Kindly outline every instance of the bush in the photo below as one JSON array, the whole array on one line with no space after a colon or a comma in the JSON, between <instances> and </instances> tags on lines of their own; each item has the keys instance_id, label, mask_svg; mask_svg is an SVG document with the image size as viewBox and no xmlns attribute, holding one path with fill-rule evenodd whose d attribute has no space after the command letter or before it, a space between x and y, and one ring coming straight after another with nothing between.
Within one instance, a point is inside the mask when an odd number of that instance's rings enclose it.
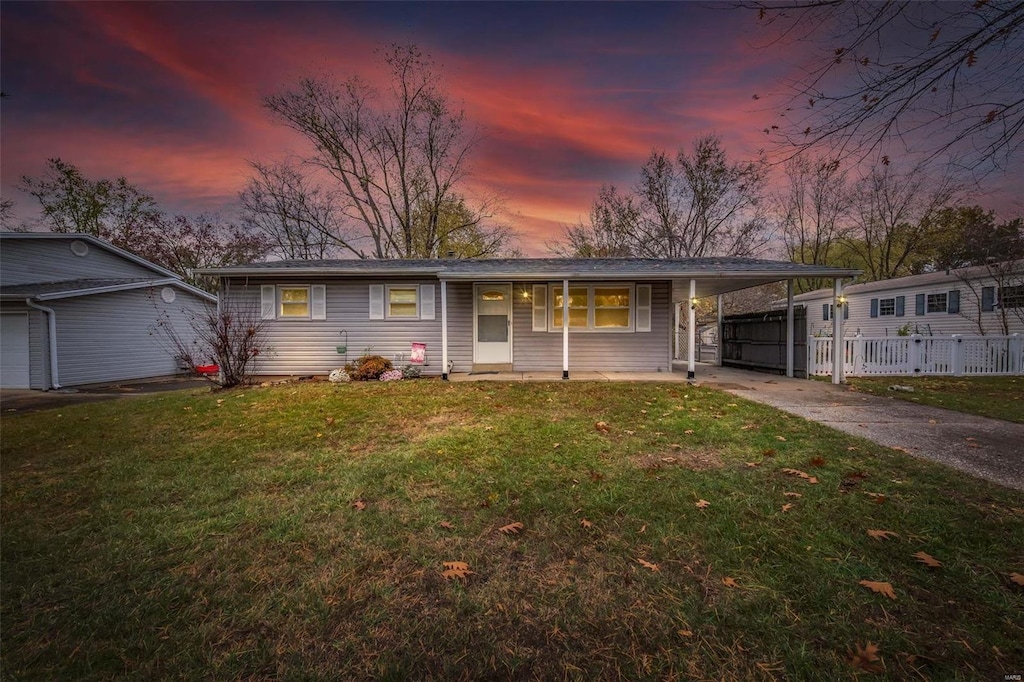
<instances>
[{"instance_id":1,"label":"bush","mask_svg":"<svg viewBox=\"0 0 1024 682\"><path fill-rule=\"evenodd\" d=\"M336 369L331 371L328 378L331 383L345 383L351 381L351 378L347 372L343 369Z\"/></svg>"},{"instance_id":2,"label":"bush","mask_svg":"<svg viewBox=\"0 0 1024 682\"><path fill-rule=\"evenodd\" d=\"M404 379L412 379L419 378L421 374L421 370L420 366L411 364L405 366L402 370L402 375Z\"/></svg>"},{"instance_id":3,"label":"bush","mask_svg":"<svg viewBox=\"0 0 1024 682\"><path fill-rule=\"evenodd\" d=\"M379 379L383 373L393 368L391 361L383 357L374 355L367 355L359 358L355 361L346 365L345 370L353 381L370 381Z\"/></svg>"},{"instance_id":4,"label":"bush","mask_svg":"<svg viewBox=\"0 0 1024 682\"><path fill-rule=\"evenodd\" d=\"M381 381L394 381L403 379L403 373L401 370L394 369L383 372L378 379Z\"/></svg>"}]
</instances>

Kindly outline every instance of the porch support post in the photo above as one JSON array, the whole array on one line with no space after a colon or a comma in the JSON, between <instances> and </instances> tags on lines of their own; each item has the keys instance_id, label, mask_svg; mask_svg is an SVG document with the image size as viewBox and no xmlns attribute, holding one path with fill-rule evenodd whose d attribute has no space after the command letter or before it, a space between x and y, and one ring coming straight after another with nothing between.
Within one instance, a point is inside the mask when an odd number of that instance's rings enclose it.
<instances>
[{"instance_id":1,"label":"porch support post","mask_svg":"<svg viewBox=\"0 0 1024 682\"><path fill-rule=\"evenodd\" d=\"M691 380L695 379L695 351L696 339L695 316L696 280L691 278L689 287L688 312L688 361L687 379Z\"/></svg>"},{"instance_id":2,"label":"porch support post","mask_svg":"<svg viewBox=\"0 0 1024 682\"><path fill-rule=\"evenodd\" d=\"M719 367L723 365L724 353L723 330L724 331L724 304L723 294L717 295L717 342L716 363Z\"/></svg>"},{"instance_id":3,"label":"porch support post","mask_svg":"<svg viewBox=\"0 0 1024 682\"><path fill-rule=\"evenodd\" d=\"M787 306L786 329L786 376L792 378L794 375L794 345L795 341L794 336L794 280L787 280Z\"/></svg>"},{"instance_id":4,"label":"porch support post","mask_svg":"<svg viewBox=\"0 0 1024 682\"><path fill-rule=\"evenodd\" d=\"M567 380L569 376L569 283L568 279L563 279L563 286L562 326L563 332L562 337L563 345L563 371L562 376L563 380Z\"/></svg>"},{"instance_id":5,"label":"porch support post","mask_svg":"<svg viewBox=\"0 0 1024 682\"><path fill-rule=\"evenodd\" d=\"M678 302L675 302L674 307L674 321L672 342L674 347L672 357L674 359L680 359L680 322L680 309L682 304Z\"/></svg>"},{"instance_id":6,"label":"porch support post","mask_svg":"<svg viewBox=\"0 0 1024 682\"><path fill-rule=\"evenodd\" d=\"M840 304L843 286L841 278L834 278L833 308L832 313L833 323L833 353L832 384L842 384L844 380L845 344L843 337L843 320L844 312Z\"/></svg>"},{"instance_id":7,"label":"porch support post","mask_svg":"<svg viewBox=\"0 0 1024 682\"><path fill-rule=\"evenodd\" d=\"M442 327L441 332L442 354L442 379L448 381L448 350L447 301L446 280L442 279L440 283L441 311L441 321Z\"/></svg>"}]
</instances>

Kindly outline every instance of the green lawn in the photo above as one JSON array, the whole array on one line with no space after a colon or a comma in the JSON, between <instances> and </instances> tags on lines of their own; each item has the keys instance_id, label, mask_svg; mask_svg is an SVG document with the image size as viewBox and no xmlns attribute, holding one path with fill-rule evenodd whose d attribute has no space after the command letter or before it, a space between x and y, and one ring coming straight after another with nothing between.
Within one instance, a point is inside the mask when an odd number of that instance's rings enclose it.
<instances>
[{"instance_id":1,"label":"green lawn","mask_svg":"<svg viewBox=\"0 0 1024 682\"><path fill-rule=\"evenodd\" d=\"M418 382L335 385L312 383L214 393L175 393L2 418L2 667L8 679L204 678L377 679L849 679L870 675L850 661L855 646L878 645L878 679L993 679L1024 670L1024 590L1009 575L1024 573L1024 504L1020 494L716 391L677 384L552 383L528 384ZM465 580L444 578L446 560L469 564ZM891 583L895 601L858 584L862 580ZM924 551L943 564L930 569L911 555ZM871 539L868 529L894 531L889 540ZM515 521L523 525L517 536L498 531Z\"/></svg>"},{"instance_id":2,"label":"green lawn","mask_svg":"<svg viewBox=\"0 0 1024 682\"><path fill-rule=\"evenodd\" d=\"M853 387L860 391L982 416L991 417L1024 424L1024 376L1002 376L997 377L848 377L847 382ZM912 387L912 392L889 390L893 385Z\"/></svg>"}]
</instances>

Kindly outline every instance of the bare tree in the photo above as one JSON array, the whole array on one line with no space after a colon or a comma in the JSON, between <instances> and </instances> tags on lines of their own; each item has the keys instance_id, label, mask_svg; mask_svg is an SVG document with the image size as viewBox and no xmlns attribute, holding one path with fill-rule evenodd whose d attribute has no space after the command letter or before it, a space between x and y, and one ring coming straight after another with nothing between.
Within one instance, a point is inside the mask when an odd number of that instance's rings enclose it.
<instances>
[{"instance_id":1,"label":"bare tree","mask_svg":"<svg viewBox=\"0 0 1024 682\"><path fill-rule=\"evenodd\" d=\"M957 278L966 290L973 305L961 306L959 314L975 324L980 335L991 333L994 329L986 326L989 317L984 313L995 312L996 333L1002 335L1010 335L1012 322L1024 323L1024 260L1012 260L998 261L992 260L984 265L962 269L957 272Z\"/></svg>"},{"instance_id":2,"label":"bare tree","mask_svg":"<svg viewBox=\"0 0 1024 682\"><path fill-rule=\"evenodd\" d=\"M480 136L466 125L464 113L451 105L431 61L413 46L392 45L383 57L390 76L389 92L382 94L355 76L339 86L324 78L305 78L294 89L266 98L264 104L281 121L303 135L314 147L314 155L306 161L327 171L337 183L344 225L335 225L334 242L340 249L358 257L395 258L435 257L443 209L468 178L468 157ZM493 199L469 208L474 215L473 223L479 227L494 209Z\"/></svg>"},{"instance_id":3,"label":"bare tree","mask_svg":"<svg viewBox=\"0 0 1024 682\"><path fill-rule=\"evenodd\" d=\"M188 329L179 329L172 318L165 312L160 313L151 334L164 344L166 350L194 373L223 388L228 388L251 383L255 375L257 358L272 354L272 349L266 346L266 324L255 307L235 304L222 300L217 308L210 307L190 314L187 321ZM200 370L212 363L216 365L219 371L211 374Z\"/></svg>"},{"instance_id":4,"label":"bare tree","mask_svg":"<svg viewBox=\"0 0 1024 682\"><path fill-rule=\"evenodd\" d=\"M874 168L856 184L854 193L851 229L843 244L856 258L856 265L864 269L871 281L886 279L917 273L926 265L930 248L935 237L931 216L949 202L957 191L949 176L935 176L922 166L917 166L906 172L899 171L892 165L884 165Z\"/></svg>"},{"instance_id":5,"label":"bare tree","mask_svg":"<svg viewBox=\"0 0 1024 682\"><path fill-rule=\"evenodd\" d=\"M182 275L186 282L210 291L216 291L218 280L214 277L195 275L195 269L220 267L262 260L270 247L264 236L249 229L216 216L206 215L193 216L176 215L171 217L165 216L161 218L156 249L150 256L152 260Z\"/></svg>"},{"instance_id":6,"label":"bare tree","mask_svg":"<svg viewBox=\"0 0 1024 682\"><path fill-rule=\"evenodd\" d=\"M11 230L15 228L14 221L14 204L13 200L7 199L0 199L0 229Z\"/></svg>"},{"instance_id":7,"label":"bare tree","mask_svg":"<svg viewBox=\"0 0 1024 682\"><path fill-rule=\"evenodd\" d=\"M764 201L765 168L763 162L737 162L729 160L719 138L710 135L695 140L691 153L681 148L674 159L662 151L653 151L641 169L639 182L629 194L623 194L613 186L603 186L592 207L589 226L581 224L564 227L561 242L548 246L557 253L581 256L593 254L626 255L656 258L679 258L721 255L744 256L754 255L764 248L769 238Z\"/></svg>"},{"instance_id":8,"label":"bare tree","mask_svg":"<svg viewBox=\"0 0 1024 682\"><path fill-rule=\"evenodd\" d=\"M797 157L787 162L784 168L787 182L783 191L775 197L775 206L787 255L792 262L819 265L830 264L837 245L844 235L845 220L850 208L850 191L847 174L838 161L823 158ZM798 291L810 291L825 287L831 280L811 279L797 281Z\"/></svg>"},{"instance_id":9,"label":"bare tree","mask_svg":"<svg viewBox=\"0 0 1024 682\"><path fill-rule=\"evenodd\" d=\"M339 251L338 238L343 220L336 196L312 183L294 164L287 161L269 164L254 161L250 164L254 172L247 186L240 194L244 221L256 231L264 235L270 245L271 253L286 259L321 259L333 256Z\"/></svg>"},{"instance_id":10,"label":"bare tree","mask_svg":"<svg viewBox=\"0 0 1024 682\"><path fill-rule=\"evenodd\" d=\"M813 46L815 57L803 74L788 85L790 94L779 124L766 130L796 152L828 145L836 156L851 152L865 156L888 153L885 146L900 139L906 149L933 157L959 157L969 168L989 168L1005 163L1019 152L1024 138L1024 4L1016 0L978 0L974 2L860 2L840 0L741 0L739 6L754 9L773 38L768 46L802 41Z\"/></svg>"}]
</instances>

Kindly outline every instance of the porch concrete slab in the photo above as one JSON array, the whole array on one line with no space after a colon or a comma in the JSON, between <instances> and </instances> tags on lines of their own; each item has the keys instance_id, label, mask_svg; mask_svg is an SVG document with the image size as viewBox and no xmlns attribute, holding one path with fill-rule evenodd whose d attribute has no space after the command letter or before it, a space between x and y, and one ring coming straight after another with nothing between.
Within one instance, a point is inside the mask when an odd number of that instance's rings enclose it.
<instances>
[{"instance_id":1,"label":"porch concrete slab","mask_svg":"<svg viewBox=\"0 0 1024 682\"><path fill-rule=\"evenodd\" d=\"M1012 488L1024 490L1024 425L951 411L890 398L863 394L848 387L811 380L794 379L729 368L697 366L697 379L701 385L722 390L887 446L900 449L914 456L942 463L972 475Z\"/></svg>"}]
</instances>

